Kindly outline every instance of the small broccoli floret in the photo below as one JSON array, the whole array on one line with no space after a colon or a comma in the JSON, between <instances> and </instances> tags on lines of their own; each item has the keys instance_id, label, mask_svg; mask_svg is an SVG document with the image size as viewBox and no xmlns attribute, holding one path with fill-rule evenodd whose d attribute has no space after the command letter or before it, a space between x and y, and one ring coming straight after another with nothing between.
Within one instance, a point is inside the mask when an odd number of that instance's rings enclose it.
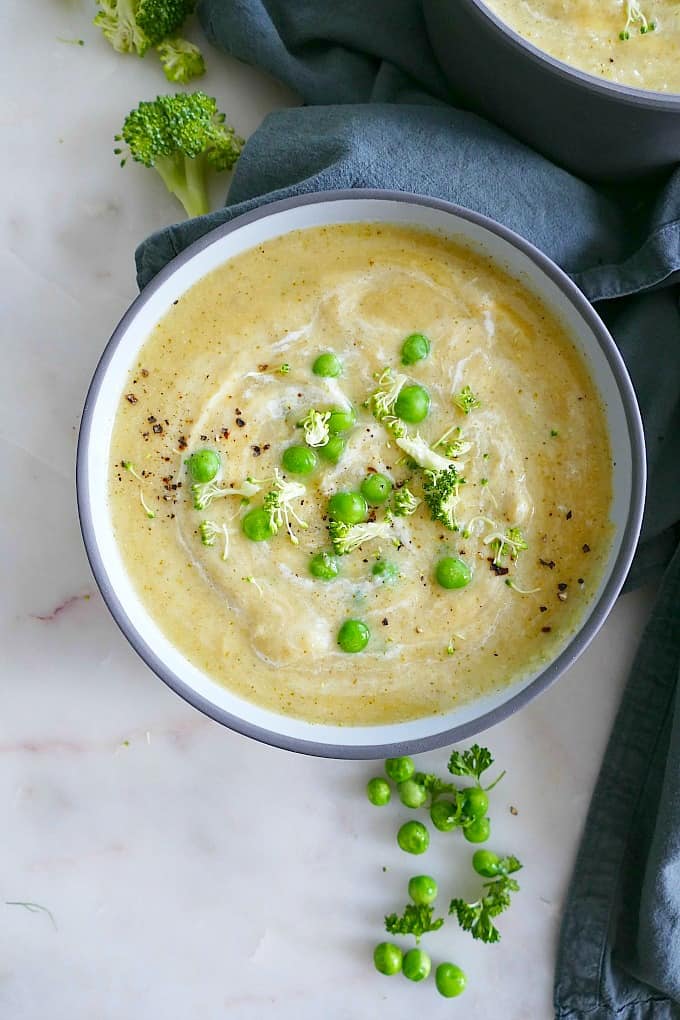
<instances>
[{"instance_id":1,"label":"small broccoli floret","mask_svg":"<svg viewBox=\"0 0 680 1020\"><path fill-rule=\"evenodd\" d=\"M321 413L312 407L299 425L304 429L305 437L305 442L311 447L316 447L325 446L329 440L329 422L331 415L330 411Z\"/></svg>"},{"instance_id":2,"label":"small broccoli floret","mask_svg":"<svg viewBox=\"0 0 680 1020\"><path fill-rule=\"evenodd\" d=\"M229 552L229 533L226 523L220 526L209 520L203 520L199 526L199 533L202 544L207 547L212 547L215 543L217 537L223 537L224 543L223 548L222 559L226 562Z\"/></svg>"},{"instance_id":3,"label":"small broccoli floret","mask_svg":"<svg viewBox=\"0 0 680 1020\"><path fill-rule=\"evenodd\" d=\"M137 162L157 170L169 191L179 199L189 216L201 215L209 211L206 178L208 168L220 171L230 169L238 159L244 142L225 121L225 116L218 111L216 101L201 91L158 97L154 101L143 102L127 116L120 135L115 140L125 142L129 156ZM113 152L124 155L120 165L125 165L127 157L119 147Z\"/></svg>"},{"instance_id":4,"label":"small broccoli floret","mask_svg":"<svg viewBox=\"0 0 680 1020\"><path fill-rule=\"evenodd\" d=\"M331 521L328 528L332 544L336 553L340 555L349 554L365 542L377 539L385 539L389 537L390 526L389 522L373 522L351 525L338 521Z\"/></svg>"},{"instance_id":5,"label":"small broccoli floret","mask_svg":"<svg viewBox=\"0 0 680 1020\"><path fill-rule=\"evenodd\" d=\"M174 37L165 40L157 46L157 50L165 76L169 81L177 83L186 83L192 79L203 75L206 69L203 55L197 46L180 37Z\"/></svg>"},{"instance_id":6,"label":"small broccoli floret","mask_svg":"<svg viewBox=\"0 0 680 1020\"><path fill-rule=\"evenodd\" d=\"M97 0L99 9L93 23L101 28L104 35L117 52L126 53L135 53L142 58L150 48L158 46L169 37L175 36L188 16L193 12L196 0Z\"/></svg>"},{"instance_id":7,"label":"small broccoli floret","mask_svg":"<svg viewBox=\"0 0 680 1020\"><path fill-rule=\"evenodd\" d=\"M473 410L481 407L481 402L473 393L469 385L465 385L461 392L453 397L453 402L461 411L467 415Z\"/></svg>"},{"instance_id":8,"label":"small broccoli floret","mask_svg":"<svg viewBox=\"0 0 680 1020\"><path fill-rule=\"evenodd\" d=\"M516 527L513 527L508 529L504 535L499 532L495 532L487 536L484 540L484 545L491 545L495 553L493 563L496 567L500 565L507 554L509 553L513 561L516 561L519 553L528 549L528 545L520 529Z\"/></svg>"},{"instance_id":9,"label":"small broccoli floret","mask_svg":"<svg viewBox=\"0 0 680 1020\"><path fill-rule=\"evenodd\" d=\"M293 502L304 498L306 491L305 486L297 482L282 481L277 468L275 472L275 480L273 488L265 496L263 502L264 509L269 513L269 524L272 534L276 535L284 525L291 541L295 545L299 545L299 540L295 534L290 519L292 518L302 530L308 529L308 524L298 516L292 506Z\"/></svg>"},{"instance_id":10,"label":"small broccoli floret","mask_svg":"<svg viewBox=\"0 0 680 1020\"><path fill-rule=\"evenodd\" d=\"M400 373L394 374L390 368L386 367L377 377L378 387L365 402L364 406L370 409L375 419L397 437L404 436L406 432L406 428L400 420L394 413L394 408L400 392L407 380L406 376Z\"/></svg>"},{"instance_id":11,"label":"small broccoli floret","mask_svg":"<svg viewBox=\"0 0 680 1020\"><path fill-rule=\"evenodd\" d=\"M639 32L643 35L655 30L656 24L652 21L648 21L638 3L627 0L626 5L627 20L623 30L619 33L619 37L622 41L626 41L630 39L630 30L635 25L639 25Z\"/></svg>"},{"instance_id":12,"label":"small broccoli floret","mask_svg":"<svg viewBox=\"0 0 680 1020\"><path fill-rule=\"evenodd\" d=\"M402 488L395 490L393 497L393 504L392 511L395 517L411 516L416 511L420 503L416 496L409 490L407 486L403 486Z\"/></svg>"},{"instance_id":13,"label":"small broccoli floret","mask_svg":"<svg viewBox=\"0 0 680 1020\"><path fill-rule=\"evenodd\" d=\"M426 471L423 485L425 500L431 513L432 519L441 523L451 531L460 531L460 525L456 517L456 506L459 500L459 488L461 484L465 484L465 480L458 475L455 465L450 464L446 470L434 472Z\"/></svg>"}]
</instances>

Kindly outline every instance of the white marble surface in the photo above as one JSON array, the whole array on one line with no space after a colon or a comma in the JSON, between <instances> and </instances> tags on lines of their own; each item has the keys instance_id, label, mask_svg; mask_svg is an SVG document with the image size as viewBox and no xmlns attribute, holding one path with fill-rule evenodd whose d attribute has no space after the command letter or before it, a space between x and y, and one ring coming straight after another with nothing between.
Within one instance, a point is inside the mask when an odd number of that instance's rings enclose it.
<instances>
[{"instance_id":1,"label":"white marble surface","mask_svg":"<svg viewBox=\"0 0 680 1020\"><path fill-rule=\"evenodd\" d=\"M384 1014L399 1020L422 1008L430 1018L474 1015L489 1020L549 1020L554 949L561 904L596 771L652 593L623 598L592 648L560 683L517 717L493 729L486 738L509 775L494 795L495 846L516 852L525 863L521 896L503 924L503 942L496 948L473 944L452 925L429 940L433 956L460 962L470 974L469 990L459 1002L440 1000L433 988L377 976L369 960L385 912L402 905L408 874L427 869L440 877L446 899L469 883L467 843L437 834L426 858L409 859L394 846L393 834L404 809L373 810L361 794L373 765L307 759L262 747L222 729L183 704L139 662L116 629L95 590L82 549L75 514L73 471L78 416L91 371L116 320L135 293L132 251L144 234L176 217L177 209L151 173L133 166L119 170L110 140L130 106L165 89L156 63L115 56L88 25L91 9L86 0L5 0L0 9L0 121L3 145L0 251L3 358L0 436L5 480L0 488L2 542L0 773L0 1019L8 1020L183 1020L191 1016L245 1020L371 1020ZM244 134L252 131L267 111L294 99L256 72L210 52L210 74L205 83ZM10 905L6 901L37 901L54 916ZM83 48L56 41L58 37L84 37ZM426 758L442 765L444 752Z\"/></svg>"}]
</instances>

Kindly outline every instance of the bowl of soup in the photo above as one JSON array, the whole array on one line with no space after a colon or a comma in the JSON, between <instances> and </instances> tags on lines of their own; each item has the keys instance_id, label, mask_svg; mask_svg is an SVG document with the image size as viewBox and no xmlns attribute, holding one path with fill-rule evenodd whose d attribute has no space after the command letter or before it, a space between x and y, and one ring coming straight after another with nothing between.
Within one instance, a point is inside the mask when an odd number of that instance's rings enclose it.
<instances>
[{"instance_id":1,"label":"bowl of soup","mask_svg":"<svg viewBox=\"0 0 680 1020\"><path fill-rule=\"evenodd\" d=\"M571 664L597 632L622 587L638 538L644 491L644 447L636 399L619 353L596 312L565 275L529 243L481 215L433 199L388 192L359 191L305 195L262 207L206 235L171 262L128 309L104 351L86 399L78 447L78 504L86 549L103 598L127 639L156 674L191 704L230 728L277 746L330 757L380 757L438 746L480 731L524 705Z\"/></svg>"},{"instance_id":2,"label":"bowl of soup","mask_svg":"<svg viewBox=\"0 0 680 1020\"><path fill-rule=\"evenodd\" d=\"M680 160L680 4L675 0L596 0L425 0L424 7L432 45L456 95L568 170L592 180L623 180L664 170Z\"/></svg>"}]
</instances>

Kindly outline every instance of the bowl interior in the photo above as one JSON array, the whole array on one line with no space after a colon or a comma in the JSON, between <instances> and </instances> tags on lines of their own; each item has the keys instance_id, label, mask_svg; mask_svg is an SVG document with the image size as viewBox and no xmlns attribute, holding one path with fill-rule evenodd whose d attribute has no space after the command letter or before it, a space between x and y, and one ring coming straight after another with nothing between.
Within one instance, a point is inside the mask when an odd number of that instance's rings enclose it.
<instances>
[{"instance_id":1,"label":"bowl interior","mask_svg":"<svg viewBox=\"0 0 680 1020\"><path fill-rule=\"evenodd\" d=\"M416 751L444 744L478 731L508 715L549 684L576 658L599 628L619 592L628 569L639 530L644 486L644 459L640 421L631 384L613 342L586 299L550 261L525 242L485 218L441 202L388 193L349 193L302 197L267 206L209 234L172 262L136 300L119 324L99 364L89 392L82 421L78 457L78 498L84 539L97 582L117 623L148 665L180 695L207 714L241 732L279 746L336 757L380 757L407 749ZM247 248L296 229L357 221L377 221L413 225L438 231L490 257L539 296L562 321L585 358L605 406L615 465L612 517L617 529L604 576L577 633L551 665L489 696L445 713L406 723L365 727L345 727L313 724L267 711L236 696L187 661L153 622L129 580L114 537L107 497L111 433L127 373L149 333L171 304L204 275Z\"/></svg>"}]
</instances>

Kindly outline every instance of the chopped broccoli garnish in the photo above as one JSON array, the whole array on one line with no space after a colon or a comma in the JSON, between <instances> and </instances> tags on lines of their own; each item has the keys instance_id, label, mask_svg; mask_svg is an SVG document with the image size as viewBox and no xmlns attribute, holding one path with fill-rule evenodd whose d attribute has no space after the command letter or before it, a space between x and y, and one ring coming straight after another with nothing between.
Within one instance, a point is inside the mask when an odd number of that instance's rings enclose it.
<instances>
[{"instance_id":1,"label":"chopped broccoli garnish","mask_svg":"<svg viewBox=\"0 0 680 1020\"><path fill-rule=\"evenodd\" d=\"M136 470L132 462L130 461L122 461L121 466L140 482L144 480L140 474Z\"/></svg>"},{"instance_id":2,"label":"chopped broccoli garnish","mask_svg":"<svg viewBox=\"0 0 680 1020\"><path fill-rule=\"evenodd\" d=\"M416 904L406 904L402 916L393 913L385 917L385 927L387 932L394 935L413 935L418 945L423 934L439 930L444 924L444 918L433 919L434 906L430 905Z\"/></svg>"},{"instance_id":3,"label":"chopped broccoli garnish","mask_svg":"<svg viewBox=\"0 0 680 1020\"><path fill-rule=\"evenodd\" d=\"M214 499L237 495L244 499L248 499L255 495L261 489L261 483L249 477L240 488L220 486L214 480L207 483L193 483L190 490L192 495L193 508L197 510L206 510Z\"/></svg>"},{"instance_id":4,"label":"chopped broccoli garnish","mask_svg":"<svg viewBox=\"0 0 680 1020\"><path fill-rule=\"evenodd\" d=\"M304 429L306 443L311 447L318 447L325 446L329 440L329 422L331 415L330 411L321 413L312 408L302 420L299 425Z\"/></svg>"},{"instance_id":5,"label":"chopped broccoli garnish","mask_svg":"<svg viewBox=\"0 0 680 1020\"><path fill-rule=\"evenodd\" d=\"M226 523L220 526L209 520L203 520L199 526L199 531L201 542L204 546L213 547L218 536L222 536L224 540L222 559L226 562L229 552L229 533Z\"/></svg>"},{"instance_id":6,"label":"chopped broccoli garnish","mask_svg":"<svg viewBox=\"0 0 680 1020\"><path fill-rule=\"evenodd\" d=\"M459 394L454 395L453 402L461 411L467 415L473 410L482 407L481 402L473 393L469 385L465 385Z\"/></svg>"},{"instance_id":7,"label":"chopped broccoli garnish","mask_svg":"<svg viewBox=\"0 0 680 1020\"><path fill-rule=\"evenodd\" d=\"M505 584L514 591L520 594L525 595L533 594L539 592L541 589L538 587L531 589L522 589L510 578L506 578Z\"/></svg>"},{"instance_id":8,"label":"chopped broccoli garnish","mask_svg":"<svg viewBox=\"0 0 680 1020\"><path fill-rule=\"evenodd\" d=\"M189 216L203 215L209 210L206 177L208 168L220 171L230 169L238 159L244 142L225 121L224 115L218 111L216 101L201 91L165 96L160 96L150 102L141 102L137 108L129 113L116 140L125 142L130 156L135 161L157 170L169 191L179 199ZM124 166L127 158L124 154L120 164ZM124 151L118 148L113 151L119 155Z\"/></svg>"},{"instance_id":9,"label":"chopped broccoli garnish","mask_svg":"<svg viewBox=\"0 0 680 1020\"><path fill-rule=\"evenodd\" d=\"M462 431L460 426L450 426L445 432L436 442L432 444L432 449L436 450L442 446L443 453L448 457L454 459L464 455L472 448L472 443L462 440Z\"/></svg>"},{"instance_id":10,"label":"chopped broccoli garnish","mask_svg":"<svg viewBox=\"0 0 680 1020\"><path fill-rule=\"evenodd\" d=\"M400 420L394 413L394 408L400 392L407 380L406 376L400 373L394 374L390 368L386 367L381 374L377 376L378 387L365 402L364 406L368 407L377 421L392 432L395 436L400 437L406 435L406 428Z\"/></svg>"},{"instance_id":11,"label":"chopped broccoli garnish","mask_svg":"<svg viewBox=\"0 0 680 1020\"><path fill-rule=\"evenodd\" d=\"M269 514L269 523L272 534L276 535L284 525L291 542L295 545L299 545L299 540L295 534L290 519L292 518L302 530L308 529L308 524L298 516L292 506L293 502L304 498L306 491L305 486L297 482L283 481L276 468L274 486L265 496L263 502L263 507Z\"/></svg>"},{"instance_id":12,"label":"chopped broccoli garnish","mask_svg":"<svg viewBox=\"0 0 680 1020\"><path fill-rule=\"evenodd\" d=\"M520 529L516 527L513 527L508 529L504 535L499 532L495 532L487 536L484 540L484 545L491 545L494 551L494 555L493 564L498 567L508 553L513 561L517 560L519 553L528 549L528 545Z\"/></svg>"},{"instance_id":13,"label":"chopped broccoli garnish","mask_svg":"<svg viewBox=\"0 0 680 1020\"><path fill-rule=\"evenodd\" d=\"M180 37L174 37L165 40L158 46L157 50L165 76L171 82L185 84L194 78L202 76L205 72L205 62L201 51L192 43Z\"/></svg>"},{"instance_id":14,"label":"chopped broccoli garnish","mask_svg":"<svg viewBox=\"0 0 680 1020\"><path fill-rule=\"evenodd\" d=\"M521 865L517 858L509 857L503 860L508 870L498 878L483 885L485 892L476 902L468 903L461 899L452 899L448 913L456 914L460 927L472 934L473 938L488 943L498 942L501 936L492 919L506 910L511 904L511 893L519 890L519 883L514 879L509 877L509 872L519 870Z\"/></svg>"},{"instance_id":15,"label":"chopped broccoli garnish","mask_svg":"<svg viewBox=\"0 0 680 1020\"><path fill-rule=\"evenodd\" d=\"M420 504L420 500L411 492L406 485L401 488L394 491L392 502L392 513L397 517L410 516L415 512Z\"/></svg>"},{"instance_id":16,"label":"chopped broccoli garnish","mask_svg":"<svg viewBox=\"0 0 680 1020\"><path fill-rule=\"evenodd\" d=\"M389 538L390 525L388 521L364 523L352 525L337 521L330 521L328 528L330 536L335 552L339 555L349 554L365 542L377 539L385 539Z\"/></svg>"},{"instance_id":17,"label":"chopped broccoli garnish","mask_svg":"<svg viewBox=\"0 0 680 1020\"><path fill-rule=\"evenodd\" d=\"M460 525L456 517L456 506L459 500L459 488L461 484L465 484L465 480L458 475L455 465L449 464L446 470L436 472L426 471L423 485L424 489L425 500L430 510L432 519L441 523L451 531L460 531Z\"/></svg>"},{"instance_id":18,"label":"chopped broccoli garnish","mask_svg":"<svg viewBox=\"0 0 680 1020\"><path fill-rule=\"evenodd\" d=\"M203 74L205 70L204 61L198 48L178 37L177 33L195 7L195 0L97 0L99 10L94 20L114 49L121 53L135 53L142 58L150 48L157 48L168 80L186 82L192 77Z\"/></svg>"},{"instance_id":19,"label":"chopped broccoli garnish","mask_svg":"<svg viewBox=\"0 0 680 1020\"><path fill-rule=\"evenodd\" d=\"M243 581L251 584L258 590L260 597L264 596L262 586L258 582L251 574L242 578Z\"/></svg>"},{"instance_id":20,"label":"chopped broccoli garnish","mask_svg":"<svg viewBox=\"0 0 680 1020\"><path fill-rule=\"evenodd\" d=\"M420 435L416 433L415 437L404 436L396 438L396 445L406 453L408 457L423 469L434 472L444 471L451 466L451 460L444 457L434 451Z\"/></svg>"},{"instance_id":21,"label":"chopped broccoli garnish","mask_svg":"<svg viewBox=\"0 0 680 1020\"><path fill-rule=\"evenodd\" d=\"M286 375L290 373L290 363L283 363L278 367L278 372L283 375Z\"/></svg>"}]
</instances>

